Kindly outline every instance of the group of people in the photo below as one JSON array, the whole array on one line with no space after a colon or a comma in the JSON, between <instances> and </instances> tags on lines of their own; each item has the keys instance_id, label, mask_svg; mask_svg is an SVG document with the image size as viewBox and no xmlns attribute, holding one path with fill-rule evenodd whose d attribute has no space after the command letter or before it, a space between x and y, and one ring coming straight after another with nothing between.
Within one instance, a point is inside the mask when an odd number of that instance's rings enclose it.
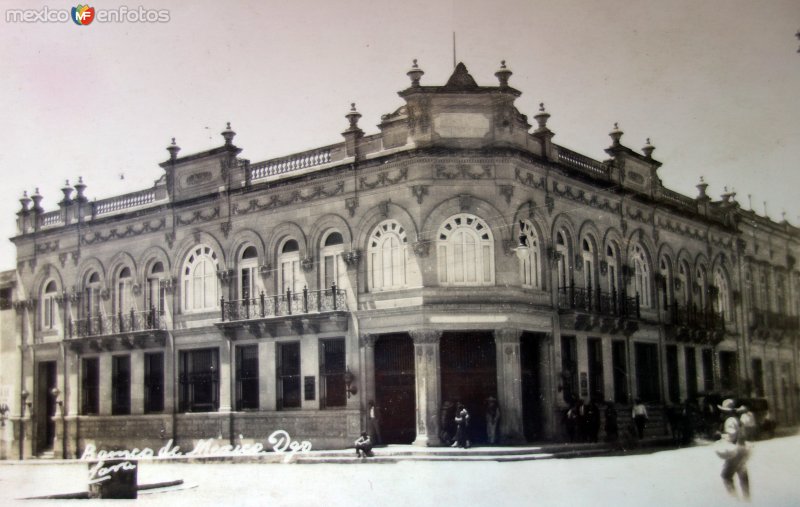
<instances>
[{"instance_id":1,"label":"group of people","mask_svg":"<svg viewBox=\"0 0 800 507\"><path fill-rule=\"evenodd\" d=\"M593 399L586 403L581 399L577 399L567 410L564 414L564 424L570 442L598 442L601 425L601 411ZM631 425L628 429L627 436L632 439L643 439L646 425L649 419L646 407L638 398L631 409ZM614 402L606 400L604 409L605 429L605 438L607 442L616 442L619 437L618 412Z\"/></svg>"},{"instance_id":2,"label":"group of people","mask_svg":"<svg viewBox=\"0 0 800 507\"><path fill-rule=\"evenodd\" d=\"M466 406L460 402L453 402L448 400L443 403L440 418L440 429L439 436L442 443L455 447L469 448L472 441L470 437L473 432L471 428L470 415ZM496 399L490 395L485 401L486 442L490 444L498 444L499 436L500 409Z\"/></svg>"}]
</instances>

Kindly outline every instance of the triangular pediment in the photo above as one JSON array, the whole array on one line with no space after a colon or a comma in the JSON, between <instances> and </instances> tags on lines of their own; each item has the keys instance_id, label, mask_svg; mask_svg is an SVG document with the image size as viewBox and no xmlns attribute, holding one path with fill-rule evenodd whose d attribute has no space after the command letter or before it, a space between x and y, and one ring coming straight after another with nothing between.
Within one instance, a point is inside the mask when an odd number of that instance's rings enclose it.
<instances>
[{"instance_id":1,"label":"triangular pediment","mask_svg":"<svg viewBox=\"0 0 800 507\"><path fill-rule=\"evenodd\" d=\"M478 85L474 79L469 73L466 67L463 63L459 62L454 71L443 88L444 89L450 91L469 91L478 89Z\"/></svg>"}]
</instances>

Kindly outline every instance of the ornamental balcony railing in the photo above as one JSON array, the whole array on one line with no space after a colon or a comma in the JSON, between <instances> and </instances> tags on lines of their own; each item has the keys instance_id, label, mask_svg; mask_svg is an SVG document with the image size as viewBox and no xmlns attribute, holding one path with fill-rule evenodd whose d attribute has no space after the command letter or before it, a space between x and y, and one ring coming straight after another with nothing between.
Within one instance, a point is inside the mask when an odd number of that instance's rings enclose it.
<instances>
[{"instance_id":1,"label":"ornamental balcony railing","mask_svg":"<svg viewBox=\"0 0 800 507\"><path fill-rule=\"evenodd\" d=\"M710 308L702 309L695 306L683 306L674 301L668 308L668 314L671 324L675 326L713 331L725 331L725 324L724 313L719 313Z\"/></svg>"},{"instance_id":2,"label":"ornamental balcony railing","mask_svg":"<svg viewBox=\"0 0 800 507\"><path fill-rule=\"evenodd\" d=\"M257 163L250 166L250 177L251 181L256 181L261 179L288 173L303 169L326 164L332 161L331 152L331 147L325 147Z\"/></svg>"},{"instance_id":3,"label":"ornamental balcony railing","mask_svg":"<svg viewBox=\"0 0 800 507\"><path fill-rule=\"evenodd\" d=\"M125 209L141 206L156 202L156 189L150 188L104 199L96 201L92 203L92 216L95 217Z\"/></svg>"},{"instance_id":4,"label":"ornamental balcony railing","mask_svg":"<svg viewBox=\"0 0 800 507\"><path fill-rule=\"evenodd\" d=\"M640 318L640 302L638 294L634 297L627 297L625 293L620 294L615 290L610 293L604 292L599 289L583 288L571 286L558 288L558 304L560 309L569 309L603 316L614 317Z\"/></svg>"},{"instance_id":5,"label":"ornamental balcony railing","mask_svg":"<svg viewBox=\"0 0 800 507\"><path fill-rule=\"evenodd\" d=\"M329 289L310 291L306 288L298 292L292 292L289 288L285 294L275 295L267 295L263 292L257 297L226 301L223 297L221 301L221 322L247 320L330 312L347 311L346 290L338 289L335 284Z\"/></svg>"},{"instance_id":6,"label":"ornamental balcony railing","mask_svg":"<svg viewBox=\"0 0 800 507\"><path fill-rule=\"evenodd\" d=\"M608 168L603 163L590 158L562 147L558 147L558 157L559 161L577 170L595 178L605 179L609 178Z\"/></svg>"},{"instance_id":7,"label":"ornamental balcony railing","mask_svg":"<svg viewBox=\"0 0 800 507\"><path fill-rule=\"evenodd\" d=\"M79 338L91 336L97 336L162 330L166 330L166 321L162 312L152 309L144 311L134 311L108 316L104 315L98 316L89 316L69 321L69 338Z\"/></svg>"},{"instance_id":8,"label":"ornamental balcony railing","mask_svg":"<svg viewBox=\"0 0 800 507\"><path fill-rule=\"evenodd\" d=\"M751 323L754 328L770 329L788 331L800 331L800 318L797 316L787 315L783 313L757 309L751 310Z\"/></svg>"}]
</instances>

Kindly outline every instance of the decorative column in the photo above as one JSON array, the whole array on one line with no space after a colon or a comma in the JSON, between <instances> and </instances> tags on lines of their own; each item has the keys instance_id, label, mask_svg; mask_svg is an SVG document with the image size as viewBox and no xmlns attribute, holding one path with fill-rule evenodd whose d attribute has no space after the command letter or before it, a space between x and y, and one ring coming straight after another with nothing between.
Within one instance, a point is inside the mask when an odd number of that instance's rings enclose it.
<instances>
[{"instance_id":1,"label":"decorative column","mask_svg":"<svg viewBox=\"0 0 800 507\"><path fill-rule=\"evenodd\" d=\"M413 444L419 446L434 446L440 444L439 435L439 414L441 402L440 369L440 339L442 334L441 330L424 329L409 331L414 343L415 365L416 415L417 436Z\"/></svg>"},{"instance_id":2,"label":"decorative column","mask_svg":"<svg viewBox=\"0 0 800 507\"><path fill-rule=\"evenodd\" d=\"M494 331L496 350L497 381L498 401L501 412L500 425L500 441L505 444L524 443L522 408L521 364L520 359L520 338L522 333L520 329L505 328Z\"/></svg>"},{"instance_id":3,"label":"decorative column","mask_svg":"<svg viewBox=\"0 0 800 507\"><path fill-rule=\"evenodd\" d=\"M361 333L359 337L359 344L362 355L361 357L362 371L361 383L363 391L362 399L366 403L362 408L362 412L367 410L368 406L367 404L370 400L375 401L376 392L375 379L375 344L379 335L365 333ZM369 414L365 412L365 420ZM365 421L364 428L368 427Z\"/></svg>"}]
</instances>

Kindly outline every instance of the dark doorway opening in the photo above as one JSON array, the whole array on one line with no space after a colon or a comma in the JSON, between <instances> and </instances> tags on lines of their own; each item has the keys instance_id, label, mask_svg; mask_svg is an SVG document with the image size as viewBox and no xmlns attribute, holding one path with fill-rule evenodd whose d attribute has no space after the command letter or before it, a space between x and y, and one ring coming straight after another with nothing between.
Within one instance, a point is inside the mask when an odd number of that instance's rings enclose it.
<instances>
[{"instance_id":1,"label":"dark doorway opening","mask_svg":"<svg viewBox=\"0 0 800 507\"><path fill-rule=\"evenodd\" d=\"M375 344L375 370L376 402L382 440L386 444L410 444L416 439L415 420L416 407L415 397L414 345L408 334L392 334L379 337Z\"/></svg>"},{"instance_id":2,"label":"dark doorway opening","mask_svg":"<svg viewBox=\"0 0 800 507\"><path fill-rule=\"evenodd\" d=\"M37 453L45 451L53 450L54 446L55 431L56 399L52 392L57 385L57 370L55 361L47 361L38 363L38 371L35 415L42 415L37 418L36 432L37 436L36 445Z\"/></svg>"},{"instance_id":3,"label":"dark doorway opening","mask_svg":"<svg viewBox=\"0 0 800 507\"><path fill-rule=\"evenodd\" d=\"M645 343L635 343L636 374L638 393L638 397L645 402L653 402L660 401L658 353L658 348L657 344Z\"/></svg>"},{"instance_id":4,"label":"dark doorway opening","mask_svg":"<svg viewBox=\"0 0 800 507\"><path fill-rule=\"evenodd\" d=\"M469 435L471 442L483 443L487 441L485 416L487 399L491 397L497 398L496 348L492 332L445 332L441 339L440 356L443 406L448 401L456 404L460 402L464 404L470 414ZM500 406L501 414L505 407Z\"/></svg>"},{"instance_id":5,"label":"dark doorway opening","mask_svg":"<svg viewBox=\"0 0 800 507\"><path fill-rule=\"evenodd\" d=\"M541 340L545 340L545 335L533 333L523 333L520 342L520 353L522 384L521 386L522 392L523 430L524 436L527 441L536 441L544 439L543 428L543 411L544 401L541 387L543 376L547 371L547 363L542 359L541 348Z\"/></svg>"}]
</instances>

